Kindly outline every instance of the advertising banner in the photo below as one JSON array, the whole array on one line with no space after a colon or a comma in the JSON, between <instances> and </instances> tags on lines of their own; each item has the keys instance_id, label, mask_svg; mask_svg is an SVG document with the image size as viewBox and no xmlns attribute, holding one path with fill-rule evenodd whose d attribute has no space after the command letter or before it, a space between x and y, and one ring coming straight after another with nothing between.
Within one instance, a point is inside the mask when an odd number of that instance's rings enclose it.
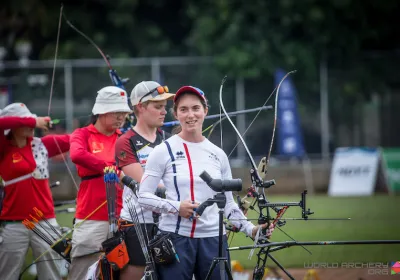
<instances>
[{"instance_id":1,"label":"advertising banner","mask_svg":"<svg viewBox=\"0 0 400 280\"><path fill-rule=\"evenodd\" d=\"M378 169L380 160L380 149L376 148L353 147L349 148L346 147L336 148L331 171L328 194L331 196L364 196L373 194L376 186Z\"/></svg>"}]
</instances>

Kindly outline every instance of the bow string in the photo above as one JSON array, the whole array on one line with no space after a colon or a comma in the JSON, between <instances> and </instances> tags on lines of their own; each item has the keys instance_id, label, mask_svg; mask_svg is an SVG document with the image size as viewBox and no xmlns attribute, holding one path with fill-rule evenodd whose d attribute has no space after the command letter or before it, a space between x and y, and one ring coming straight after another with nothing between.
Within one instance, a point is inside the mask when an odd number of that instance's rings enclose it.
<instances>
[{"instance_id":1,"label":"bow string","mask_svg":"<svg viewBox=\"0 0 400 280\"><path fill-rule=\"evenodd\" d=\"M265 180L267 175L268 165L272 151L277 123L277 107L280 87L285 79L291 74L297 71L291 71L284 76L276 88L274 122L272 135L267 157L262 158L258 166L256 166L254 159L245 141L231 119L225 108L222 97L223 87L227 79L226 75L223 79L220 86L219 96L220 106L225 115L225 117L229 122L239 138L239 140L229 155L230 156L237 145L241 142L250 161L250 178L252 185L248 189L246 197L241 199L238 195L238 203L243 211L247 202L245 199L247 197L253 197L255 200L253 204L247 207L257 211L259 216L258 220L258 224L267 224L266 228L261 230L259 229L255 238L255 245L260 244L264 244L269 242L267 238L265 238L267 231L271 224L270 208L274 210L277 214L275 219L273 219L273 226L277 225L285 212L290 205L283 205L283 208L279 208L275 205L268 202L265 193L265 189L275 185L275 180ZM279 265L275 259L269 254L269 247L264 247L257 253L257 266L254 268L253 279L262 279L266 264L267 256ZM264 107L275 92L275 89L268 97L264 105ZM250 125L255 121L260 112L257 113ZM258 211L254 208L255 204L257 204ZM260 238L260 233L261 231L264 238ZM250 126L246 130L243 135L246 133ZM234 230L238 231L235 227ZM260 187L262 190L260 193Z\"/></svg>"},{"instance_id":2,"label":"bow string","mask_svg":"<svg viewBox=\"0 0 400 280\"><path fill-rule=\"evenodd\" d=\"M63 11L63 6L61 3L60 12L58 26L57 38L55 50L55 54L52 78L49 101L48 110L48 114L50 117L52 95L53 95L55 73L58 50L62 19L63 18L69 26L79 34L85 38L91 45L93 45L100 54L104 60L109 70L108 70L110 78L114 86L118 87L126 91L125 86L124 86L129 80L129 78L122 78L118 75L116 70L111 65L109 57L105 55L99 46L88 36L76 27L68 20ZM77 224L70 230L61 236L52 243L49 248L33 261L31 265L38 262L40 258L52 250L55 250L60 243L70 242L70 238L69 240L68 237L72 232L91 216L107 203L107 200L105 200L93 211L79 223ZM56 139L54 138L55 143L59 150L65 164L68 170L73 182L76 189L79 190L78 186L69 167L68 163L62 152L60 147ZM129 128L133 127L133 123L134 117L132 113L129 117L128 115L124 125L125 126L121 130L122 133L125 133ZM128 104L131 109L132 107L129 98L128 99Z\"/></svg>"},{"instance_id":3,"label":"bow string","mask_svg":"<svg viewBox=\"0 0 400 280\"><path fill-rule=\"evenodd\" d=\"M112 67L109 56L105 54L99 46L88 36L83 32L73 25L67 18L63 12L62 14L67 24L74 30L79 34L85 38L90 44L96 48L96 49L100 54L104 60L108 68L109 76L114 86L118 87L126 91L126 89L124 85L129 82L129 78L122 78L118 75L116 70ZM121 130L122 133L124 133L133 127L134 116L133 112L132 114L128 115L125 121L124 127ZM128 104L131 109L132 107L129 97L128 99Z\"/></svg>"}]
</instances>

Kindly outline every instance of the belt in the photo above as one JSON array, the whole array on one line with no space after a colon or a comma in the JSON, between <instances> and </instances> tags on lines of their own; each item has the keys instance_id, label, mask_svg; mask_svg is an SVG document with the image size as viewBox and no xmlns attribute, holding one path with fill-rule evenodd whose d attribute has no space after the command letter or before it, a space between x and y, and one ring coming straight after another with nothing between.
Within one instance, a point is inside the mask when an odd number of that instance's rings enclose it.
<instances>
[{"instance_id":1,"label":"belt","mask_svg":"<svg viewBox=\"0 0 400 280\"><path fill-rule=\"evenodd\" d=\"M81 177L81 179L82 181L89 180L97 178L104 176L103 174L95 174L97 175L92 175Z\"/></svg>"},{"instance_id":2,"label":"belt","mask_svg":"<svg viewBox=\"0 0 400 280\"><path fill-rule=\"evenodd\" d=\"M133 226L136 225L132 222L120 219L118 221L118 227L121 228L119 229Z\"/></svg>"}]
</instances>

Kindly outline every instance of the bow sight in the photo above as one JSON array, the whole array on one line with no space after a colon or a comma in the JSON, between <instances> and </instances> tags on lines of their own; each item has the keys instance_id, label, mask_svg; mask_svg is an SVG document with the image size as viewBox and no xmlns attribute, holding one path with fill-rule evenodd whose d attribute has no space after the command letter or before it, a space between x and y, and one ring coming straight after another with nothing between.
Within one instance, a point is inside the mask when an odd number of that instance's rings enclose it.
<instances>
[{"instance_id":1,"label":"bow sight","mask_svg":"<svg viewBox=\"0 0 400 280\"><path fill-rule=\"evenodd\" d=\"M264 193L265 189L275 185L275 180L264 181L267 171L267 167L272 150L277 120L277 108L279 89L286 78L296 71L291 71L284 76L275 89L268 97L263 106L265 106L276 90L275 103L274 124L272 134L271 143L269 149L268 156L262 159L257 169L254 160L241 134L231 120L224 107L222 99L222 92L226 77L222 80L219 95L220 105L227 119L230 123L235 131L240 141L243 145L250 160L251 164L250 174L252 185L248 190L246 197L251 197L255 198L255 202L251 204L244 199L239 199L239 206L243 209L249 208L257 211L254 206L257 202L259 218L257 219L259 224L270 223L271 220L279 227L285 224L287 219L282 219L283 215L290 206L299 206L302 210L302 216L301 220L319 220L317 219L309 219L308 216L314 213L307 209L306 199L307 191L302 192L300 202L294 202L272 203L267 200ZM272 252L293 246L300 246L307 250L304 245L344 245L367 244L400 244L400 240L376 240L342 241L316 241L298 242L284 232L289 237L294 241L278 242L271 243L266 239L255 240L258 241L252 246L245 246L227 249L229 250L236 250L261 248L257 255L257 263L254 269L253 275L253 279L263 279L267 258L271 259L290 279L294 279L292 275L271 255ZM276 217L272 220L269 214L269 207L276 212ZM349 220L348 217L343 219L319 219L322 220ZM259 188L263 189L262 193L259 193ZM266 209L266 214L262 211ZM254 122L254 118L250 125Z\"/></svg>"},{"instance_id":2,"label":"bow sight","mask_svg":"<svg viewBox=\"0 0 400 280\"><path fill-rule=\"evenodd\" d=\"M266 208L270 208L276 212L277 214L276 218L274 219L274 223L280 223L277 225L282 226L287 222L279 221L285 211L291 206L299 206L302 210L302 219L308 220L308 216L314 214L311 210L306 208L306 199L307 189L301 193L301 198L300 202L268 202L265 198L265 196L256 192L252 192L252 193L256 199L258 206L261 211ZM272 217L269 217L262 215L257 222L260 224L264 224L268 222L268 217L270 221ZM251 208L254 209L254 206Z\"/></svg>"},{"instance_id":3,"label":"bow sight","mask_svg":"<svg viewBox=\"0 0 400 280\"><path fill-rule=\"evenodd\" d=\"M250 170L250 175L252 186L248 188L248 191L246 197L251 197L255 198L254 203L247 207L253 210L257 210L254 207L257 202L259 213L258 224L268 224L268 228L271 220L273 220L273 225L283 226L286 222L280 220L288 208L292 206L300 207L302 210L302 219L308 220L308 216L314 214L311 210L306 208L306 200L307 190L304 190L301 194L301 198L300 202L269 202L266 198L264 193L264 189L275 185L275 180L266 180L265 182L259 174L266 175L266 167L267 161L265 157L261 159L261 161L256 171L253 167ZM270 215L269 209L273 209L272 210L277 213L275 219L272 219ZM247 202L243 199L239 199L239 205L243 210L244 204ZM259 187L263 189L262 193L258 191ZM263 231L264 235L266 232L266 228Z\"/></svg>"}]
</instances>

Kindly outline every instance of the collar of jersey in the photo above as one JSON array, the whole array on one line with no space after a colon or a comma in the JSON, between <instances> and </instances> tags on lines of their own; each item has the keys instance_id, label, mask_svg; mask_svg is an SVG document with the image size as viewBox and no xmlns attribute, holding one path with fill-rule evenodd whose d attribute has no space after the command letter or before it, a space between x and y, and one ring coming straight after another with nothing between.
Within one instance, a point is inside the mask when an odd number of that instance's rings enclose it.
<instances>
[{"instance_id":1,"label":"collar of jersey","mask_svg":"<svg viewBox=\"0 0 400 280\"><path fill-rule=\"evenodd\" d=\"M91 124L88 126L88 130L93 133L97 134L101 134L95 127L93 124ZM116 132L119 136L120 135L123 133L118 129L117 128Z\"/></svg>"}]
</instances>

